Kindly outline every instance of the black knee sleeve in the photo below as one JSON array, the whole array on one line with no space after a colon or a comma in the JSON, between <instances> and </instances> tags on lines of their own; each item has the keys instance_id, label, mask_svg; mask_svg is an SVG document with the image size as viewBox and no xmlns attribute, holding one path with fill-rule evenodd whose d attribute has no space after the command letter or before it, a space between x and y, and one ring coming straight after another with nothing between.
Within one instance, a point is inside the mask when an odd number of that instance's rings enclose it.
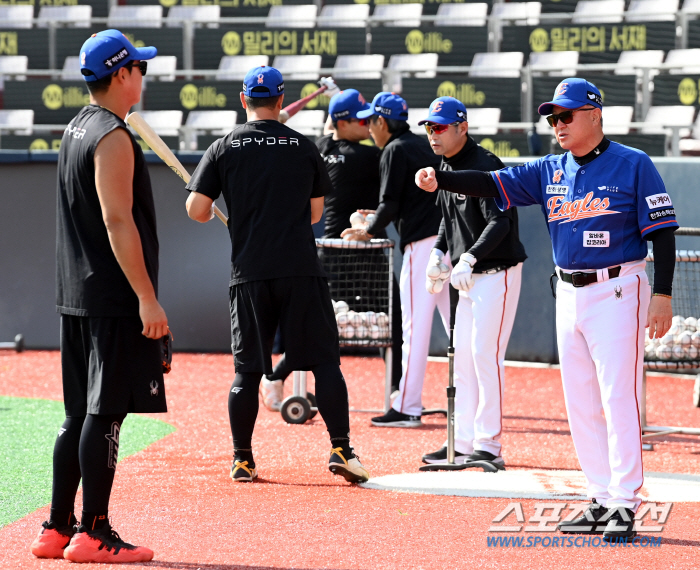
<instances>
[{"instance_id":1,"label":"black knee sleeve","mask_svg":"<svg viewBox=\"0 0 700 570\"><path fill-rule=\"evenodd\" d=\"M344 438L349 438L349 408L347 387L339 365L335 363L318 365L312 369L315 378L316 394L318 409L326 424L331 439Z\"/></svg>"},{"instance_id":2,"label":"black knee sleeve","mask_svg":"<svg viewBox=\"0 0 700 570\"><path fill-rule=\"evenodd\" d=\"M106 415L97 415L87 414L80 439L79 453L80 465L83 482L83 515L81 519L81 524L89 528L98 528L107 522L108 506L118 458L120 429L126 414Z\"/></svg>"},{"instance_id":3,"label":"black knee sleeve","mask_svg":"<svg viewBox=\"0 0 700 570\"><path fill-rule=\"evenodd\" d=\"M237 373L229 393L228 404L229 416L234 446L234 450L252 450L252 436L258 412L258 394L259 386L263 373Z\"/></svg>"},{"instance_id":4,"label":"black knee sleeve","mask_svg":"<svg viewBox=\"0 0 700 570\"><path fill-rule=\"evenodd\" d=\"M74 503L81 476L79 457L79 447L82 428L85 420L85 416L79 417L67 417L59 430L53 453L53 475L51 513L50 520L60 528L72 526L76 521L74 515Z\"/></svg>"},{"instance_id":5,"label":"black knee sleeve","mask_svg":"<svg viewBox=\"0 0 700 570\"><path fill-rule=\"evenodd\" d=\"M272 381L279 380L284 381L293 371L287 364L286 356L284 354L274 368L272 373L266 376L267 379Z\"/></svg>"}]
</instances>

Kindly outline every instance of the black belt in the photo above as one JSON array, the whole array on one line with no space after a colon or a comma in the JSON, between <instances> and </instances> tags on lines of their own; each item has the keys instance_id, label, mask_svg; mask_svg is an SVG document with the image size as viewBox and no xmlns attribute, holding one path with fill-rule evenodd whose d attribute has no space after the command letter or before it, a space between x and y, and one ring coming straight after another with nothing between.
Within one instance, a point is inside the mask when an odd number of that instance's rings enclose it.
<instances>
[{"instance_id":1,"label":"black belt","mask_svg":"<svg viewBox=\"0 0 700 570\"><path fill-rule=\"evenodd\" d=\"M558 273L558 277L563 281L572 285L577 288L592 284L598 282L597 272L580 272L580 271L569 273L559 270ZM621 270L621 265L607 269L609 279L617 278L620 274Z\"/></svg>"}]
</instances>

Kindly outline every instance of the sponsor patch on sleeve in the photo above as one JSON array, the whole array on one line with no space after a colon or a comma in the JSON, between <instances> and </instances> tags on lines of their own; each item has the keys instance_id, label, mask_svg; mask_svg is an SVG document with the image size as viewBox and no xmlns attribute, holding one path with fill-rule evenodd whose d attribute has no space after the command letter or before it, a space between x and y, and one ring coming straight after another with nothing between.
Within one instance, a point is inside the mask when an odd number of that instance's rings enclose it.
<instances>
[{"instance_id":1,"label":"sponsor patch on sleeve","mask_svg":"<svg viewBox=\"0 0 700 570\"><path fill-rule=\"evenodd\" d=\"M667 193L661 193L650 196L645 197L646 201L648 205L649 209L656 209L664 207L672 207L672 203L670 197Z\"/></svg>"},{"instance_id":2,"label":"sponsor patch on sleeve","mask_svg":"<svg viewBox=\"0 0 700 570\"><path fill-rule=\"evenodd\" d=\"M660 210L649 213L649 219L652 221L657 220L662 218L673 217L675 216L675 209L671 208Z\"/></svg>"},{"instance_id":3,"label":"sponsor patch on sleeve","mask_svg":"<svg viewBox=\"0 0 700 570\"><path fill-rule=\"evenodd\" d=\"M583 247L609 247L610 239L610 231L583 231Z\"/></svg>"},{"instance_id":4,"label":"sponsor patch on sleeve","mask_svg":"<svg viewBox=\"0 0 700 570\"><path fill-rule=\"evenodd\" d=\"M568 191L569 187L562 185L546 185L546 194L565 195Z\"/></svg>"}]
</instances>

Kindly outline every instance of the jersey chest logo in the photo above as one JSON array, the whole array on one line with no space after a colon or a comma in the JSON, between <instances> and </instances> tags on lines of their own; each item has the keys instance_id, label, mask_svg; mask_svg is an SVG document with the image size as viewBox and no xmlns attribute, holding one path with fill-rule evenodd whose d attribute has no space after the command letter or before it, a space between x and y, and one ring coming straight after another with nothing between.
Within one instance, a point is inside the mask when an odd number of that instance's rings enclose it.
<instances>
[{"instance_id":1,"label":"jersey chest logo","mask_svg":"<svg viewBox=\"0 0 700 570\"><path fill-rule=\"evenodd\" d=\"M610 209L610 201L607 197L601 200L600 198L593 198L593 192L588 192L584 198L579 199L572 201L564 201L563 196L554 196L548 199L547 203L547 207L549 211L548 222L566 223L611 214L621 213Z\"/></svg>"}]
</instances>

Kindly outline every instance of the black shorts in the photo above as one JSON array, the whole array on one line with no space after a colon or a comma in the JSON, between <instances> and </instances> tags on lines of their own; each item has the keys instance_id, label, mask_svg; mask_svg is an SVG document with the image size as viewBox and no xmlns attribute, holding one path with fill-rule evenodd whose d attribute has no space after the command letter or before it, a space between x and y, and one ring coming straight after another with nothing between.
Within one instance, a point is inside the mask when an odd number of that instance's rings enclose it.
<instances>
[{"instance_id":1,"label":"black shorts","mask_svg":"<svg viewBox=\"0 0 700 570\"><path fill-rule=\"evenodd\" d=\"M143 327L140 318L94 317L82 317L70 315L61 315L61 353L65 414L70 417L78 417L87 414L158 413L167 411L162 365L161 341L149 339L141 334Z\"/></svg>"},{"instance_id":2,"label":"black shorts","mask_svg":"<svg viewBox=\"0 0 700 570\"><path fill-rule=\"evenodd\" d=\"M288 277L276 279L247 282L230 287L230 307L232 327L232 349L236 371L270 374L272 370L271 355L276 330L279 325L287 362L292 370L308 370L317 365L332 362L340 363L337 326L326 279L322 277Z\"/></svg>"}]
</instances>

